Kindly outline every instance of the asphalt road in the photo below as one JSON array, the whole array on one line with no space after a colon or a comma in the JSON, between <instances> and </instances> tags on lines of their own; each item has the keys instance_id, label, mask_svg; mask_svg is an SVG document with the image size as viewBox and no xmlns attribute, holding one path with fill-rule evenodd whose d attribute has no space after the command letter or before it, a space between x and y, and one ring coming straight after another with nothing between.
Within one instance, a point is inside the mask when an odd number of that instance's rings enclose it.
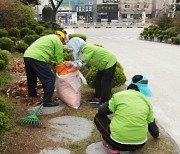
<instances>
[{"instance_id":1,"label":"asphalt road","mask_svg":"<svg viewBox=\"0 0 180 154\"><path fill-rule=\"evenodd\" d=\"M87 42L95 44L100 44L112 51L116 55L118 60L121 64L127 77L127 84L129 84L131 78L134 74L141 73L146 75L149 79L149 84L151 89L153 93L153 97L149 98L152 103L154 108L155 116L157 120L163 129L172 137L180 148L180 84L180 69L179 71L180 63L180 46L162 43L154 42L140 40L138 39L140 32L144 29L119 29L113 28L115 29L75 29L68 31L71 33L76 33L85 34L87 37Z\"/></svg>"}]
</instances>

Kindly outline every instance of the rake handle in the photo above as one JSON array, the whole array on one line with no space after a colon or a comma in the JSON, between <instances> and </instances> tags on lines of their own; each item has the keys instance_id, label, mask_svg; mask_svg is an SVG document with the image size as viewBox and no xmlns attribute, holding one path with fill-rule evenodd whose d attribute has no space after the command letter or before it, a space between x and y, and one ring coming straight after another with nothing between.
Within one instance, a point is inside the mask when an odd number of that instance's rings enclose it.
<instances>
[{"instance_id":1,"label":"rake handle","mask_svg":"<svg viewBox=\"0 0 180 154\"><path fill-rule=\"evenodd\" d=\"M43 101L40 106L33 112L33 115L37 115L37 114L39 111L39 109L40 111L43 106Z\"/></svg>"}]
</instances>

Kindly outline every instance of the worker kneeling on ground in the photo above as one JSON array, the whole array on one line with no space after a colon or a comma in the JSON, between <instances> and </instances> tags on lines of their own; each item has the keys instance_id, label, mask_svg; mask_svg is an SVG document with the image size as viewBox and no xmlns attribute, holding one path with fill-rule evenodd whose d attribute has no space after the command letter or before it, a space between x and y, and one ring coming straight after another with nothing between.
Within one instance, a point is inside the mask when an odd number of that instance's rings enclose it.
<instances>
[{"instance_id":1,"label":"worker kneeling on ground","mask_svg":"<svg viewBox=\"0 0 180 154\"><path fill-rule=\"evenodd\" d=\"M137 150L143 147L147 140L147 133L149 129L150 134L155 138L160 138L159 129L154 120L152 105L149 102L145 96L152 96L151 92L148 86L148 79L143 75L135 75L132 79L132 83L128 86L127 90L119 92L114 94L108 103L104 104L99 108L98 112L95 116L94 120L98 130L102 134L103 142L103 147L108 150L114 153L119 153L119 151L132 151ZM111 114L114 113L111 120L109 119L107 115Z\"/></svg>"}]
</instances>

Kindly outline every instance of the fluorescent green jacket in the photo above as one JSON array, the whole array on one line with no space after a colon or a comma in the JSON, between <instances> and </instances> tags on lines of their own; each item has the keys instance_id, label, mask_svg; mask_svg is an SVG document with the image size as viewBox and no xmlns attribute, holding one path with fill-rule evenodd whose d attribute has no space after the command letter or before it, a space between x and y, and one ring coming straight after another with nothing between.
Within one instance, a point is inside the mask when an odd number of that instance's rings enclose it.
<instances>
[{"instance_id":1,"label":"fluorescent green jacket","mask_svg":"<svg viewBox=\"0 0 180 154\"><path fill-rule=\"evenodd\" d=\"M110 111L114 112L114 116L113 116L110 124L111 138L117 142L123 144L140 144L146 142L147 138L148 127L148 123L153 122L154 120L152 108L152 105L151 105L143 94L137 91L129 89L118 93L114 94L109 102L109 107Z\"/></svg>"},{"instance_id":2,"label":"fluorescent green jacket","mask_svg":"<svg viewBox=\"0 0 180 154\"><path fill-rule=\"evenodd\" d=\"M42 37L37 40L25 51L24 56L25 57L27 57L35 59L39 61L45 62L49 63L51 60L55 60L57 64L61 64L63 61L63 46L58 36L54 34L50 34L52 35L47 35Z\"/></svg>"},{"instance_id":3,"label":"fluorescent green jacket","mask_svg":"<svg viewBox=\"0 0 180 154\"><path fill-rule=\"evenodd\" d=\"M95 67L99 70L102 70L107 69L111 67L115 64L117 60L114 54L105 49L106 48L101 47L91 44L85 43L82 48L82 60L84 60L88 64Z\"/></svg>"}]
</instances>

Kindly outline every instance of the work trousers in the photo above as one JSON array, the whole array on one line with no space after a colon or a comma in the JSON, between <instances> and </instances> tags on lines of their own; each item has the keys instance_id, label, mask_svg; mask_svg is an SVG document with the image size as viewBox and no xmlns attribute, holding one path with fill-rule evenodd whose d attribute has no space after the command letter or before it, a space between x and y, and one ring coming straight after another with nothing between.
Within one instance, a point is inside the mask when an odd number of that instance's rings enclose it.
<instances>
[{"instance_id":1,"label":"work trousers","mask_svg":"<svg viewBox=\"0 0 180 154\"><path fill-rule=\"evenodd\" d=\"M50 102L55 88L55 77L50 68L48 64L44 62L36 60L32 58L25 57L24 60L25 64L25 68L27 77L27 84L29 97L36 97L37 95L37 78L39 79L42 84L43 90L44 91L43 98L43 102L45 103Z\"/></svg>"},{"instance_id":2,"label":"work trousers","mask_svg":"<svg viewBox=\"0 0 180 154\"><path fill-rule=\"evenodd\" d=\"M107 69L100 71L97 72L95 79L95 92L94 97L99 98L101 98L101 102L103 103L107 102L110 98L112 86L112 83L116 68L116 62L113 66Z\"/></svg>"},{"instance_id":3,"label":"work trousers","mask_svg":"<svg viewBox=\"0 0 180 154\"><path fill-rule=\"evenodd\" d=\"M118 143L111 139L110 134L111 134L109 126L111 122L111 121L108 117L97 113L95 116L94 121L97 128L101 134L103 139L110 145L115 149L121 151L134 151L139 149L142 148L145 143L141 144L134 145L126 144L122 144Z\"/></svg>"}]
</instances>

